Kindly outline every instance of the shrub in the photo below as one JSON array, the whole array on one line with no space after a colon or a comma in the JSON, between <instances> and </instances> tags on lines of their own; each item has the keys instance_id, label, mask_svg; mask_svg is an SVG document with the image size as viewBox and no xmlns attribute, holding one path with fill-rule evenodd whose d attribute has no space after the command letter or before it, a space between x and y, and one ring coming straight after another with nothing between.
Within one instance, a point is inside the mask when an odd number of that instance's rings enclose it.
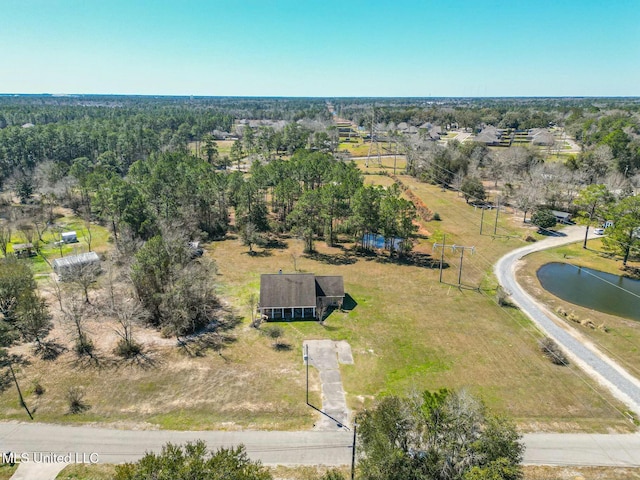
<instances>
[{"instance_id":1,"label":"shrub","mask_svg":"<svg viewBox=\"0 0 640 480\"><path fill-rule=\"evenodd\" d=\"M67 398L69 406L69 414L77 414L82 412L88 409L89 407L84 401L84 390L80 387L69 387L67 394Z\"/></svg>"},{"instance_id":2,"label":"shrub","mask_svg":"<svg viewBox=\"0 0 640 480\"><path fill-rule=\"evenodd\" d=\"M437 212L436 211L433 215L433 220L437 221L441 221L441 217L439 213Z\"/></svg>"},{"instance_id":3,"label":"shrub","mask_svg":"<svg viewBox=\"0 0 640 480\"><path fill-rule=\"evenodd\" d=\"M37 396L40 396L44 394L45 390L45 389L41 384L39 380L35 380L33 383L34 394Z\"/></svg>"},{"instance_id":4,"label":"shrub","mask_svg":"<svg viewBox=\"0 0 640 480\"><path fill-rule=\"evenodd\" d=\"M539 345L540 349L545 356L556 365L568 365L569 361L568 360L558 345L554 340L549 337L545 337L539 341Z\"/></svg>"},{"instance_id":5,"label":"shrub","mask_svg":"<svg viewBox=\"0 0 640 480\"><path fill-rule=\"evenodd\" d=\"M130 359L136 357L142 353L142 346L134 341L128 341L124 339L120 339L115 347L114 352L116 355L126 359Z\"/></svg>"},{"instance_id":6,"label":"shrub","mask_svg":"<svg viewBox=\"0 0 640 480\"><path fill-rule=\"evenodd\" d=\"M76 341L74 348L74 350L79 357L85 356L92 357L94 350L94 344L92 340L85 335L83 333Z\"/></svg>"}]
</instances>

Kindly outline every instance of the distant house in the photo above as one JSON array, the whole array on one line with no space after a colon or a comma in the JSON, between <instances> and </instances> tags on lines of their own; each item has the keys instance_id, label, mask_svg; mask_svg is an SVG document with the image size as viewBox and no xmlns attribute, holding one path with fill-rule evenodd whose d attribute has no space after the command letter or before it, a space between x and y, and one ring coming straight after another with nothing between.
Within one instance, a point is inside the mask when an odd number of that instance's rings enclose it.
<instances>
[{"instance_id":1,"label":"distant house","mask_svg":"<svg viewBox=\"0 0 640 480\"><path fill-rule=\"evenodd\" d=\"M70 280L76 272L81 271L84 267L95 266L99 269L100 261L99 256L94 252L85 253L56 259L51 263L54 271L62 281Z\"/></svg>"},{"instance_id":2,"label":"distant house","mask_svg":"<svg viewBox=\"0 0 640 480\"><path fill-rule=\"evenodd\" d=\"M31 243L27 243L23 244L13 244L12 247L15 254L17 258L27 258L36 255L34 249L34 245Z\"/></svg>"},{"instance_id":3,"label":"distant house","mask_svg":"<svg viewBox=\"0 0 640 480\"><path fill-rule=\"evenodd\" d=\"M285 319L315 319L318 307L333 306L338 306L342 304L345 295L342 276L316 276L312 274L261 274L259 312L270 320Z\"/></svg>"},{"instance_id":4,"label":"distant house","mask_svg":"<svg viewBox=\"0 0 640 480\"><path fill-rule=\"evenodd\" d=\"M71 243L76 243L78 242L77 235L75 231L71 231L67 232L62 232L61 237L62 241L66 244Z\"/></svg>"},{"instance_id":5,"label":"distant house","mask_svg":"<svg viewBox=\"0 0 640 480\"><path fill-rule=\"evenodd\" d=\"M500 141L503 134L502 130L492 126L486 126L482 131L478 133L476 137L472 139L474 142L481 143L485 144L489 146L495 146L500 145Z\"/></svg>"},{"instance_id":6,"label":"distant house","mask_svg":"<svg viewBox=\"0 0 640 480\"><path fill-rule=\"evenodd\" d=\"M555 137L546 129L535 128L537 129L531 129L528 134L532 141L533 145L544 146L553 146L555 142Z\"/></svg>"}]
</instances>

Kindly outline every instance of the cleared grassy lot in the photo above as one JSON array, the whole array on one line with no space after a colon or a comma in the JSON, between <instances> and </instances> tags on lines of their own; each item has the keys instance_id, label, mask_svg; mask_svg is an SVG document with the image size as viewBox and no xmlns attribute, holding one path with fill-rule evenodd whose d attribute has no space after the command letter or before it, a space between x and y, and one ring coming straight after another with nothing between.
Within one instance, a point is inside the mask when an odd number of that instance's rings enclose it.
<instances>
[{"instance_id":1,"label":"cleared grassy lot","mask_svg":"<svg viewBox=\"0 0 640 480\"><path fill-rule=\"evenodd\" d=\"M403 176L401 180L443 219L425 224L413 259L399 263L382 255L361 255L352 250L351 242L330 248L318 241L316 255L302 255L302 243L294 238L282 239L282 246L259 252L251 257L236 237L208 245L206 254L217 262L219 292L225 303L245 320L234 332L238 339L219 355L212 354L191 359L155 331L139 328L137 332L154 345L148 350L153 362L136 366L114 361L111 351L117 339L111 326L97 314L90 333L101 341L99 349L105 361L98 366L79 366L69 351L54 363L35 359L18 371L29 405L36 405L36 420L56 422L90 422L146 428L197 429L298 429L311 428L316 416L304 403L305 379L300 349L304 339L347 340L352 346L355 364L340 367L348 403L353 410L369 405L379 394L407 394L425 389L466 388L481 396L493 410L510 414L524 430L571 431L627 431L633 427L622 413L623 407L600 389L575 367L556 367L542 357L537 346L538 332L518 310L496 306L491 265L502 254L523 244L521 224L504 214L498 219L497 233L512 234L513 238L479 234L480 213L454 193ZM354 304L350 310L332 313L323 326L314 321L281 323L289 350L274 351L268 338L248 325L250 295L258 295L260 274L280 271L297 271L344 276L345 287ZM465 252L462 282L480 290L456 288L460 252L446 251L443 283L438 283L439 270L431 268L433 240L441 242L446 233L446 243L476 247L475 255ZM67 415L66 393L70 386L83 386L90 409L79 415ZM2 418L24 419L15 391L9 389L0 395ZM319 403L319 385L316 371L311 370L312 401ZM30 384L38 378L47 391L37 399ZM386 182L387 176L368 180ZM28 355L28 346L20 349Z\"/></svg>"}]
</instances>

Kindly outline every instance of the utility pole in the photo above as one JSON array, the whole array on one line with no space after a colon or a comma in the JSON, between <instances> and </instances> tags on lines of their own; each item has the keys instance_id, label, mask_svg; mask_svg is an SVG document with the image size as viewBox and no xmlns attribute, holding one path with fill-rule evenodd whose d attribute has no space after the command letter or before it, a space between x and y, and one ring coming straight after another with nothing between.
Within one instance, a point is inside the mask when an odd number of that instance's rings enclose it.
<instances>
[{"instance_id":1,"label":"utility pole","mask_svg":"<svg viewBox=\"0 0 640 480\"><path fill-rule=\"evenodd\" d=\"M309 359L308 348L308 344L305 345L305 350L304 359L306 366L306 404L309 405Z\"/></svg>"},{"instance_id":2,"label":"utility pole","mask_svg":"<svg viewBox=\"0 0 640 480\"><path fill-rule=\"evenodd\" d=\"M496 204L496 215L494 229L494 235L498 234L497 233L498 218L500 206L500 201L498 197Z\"/></svg>"},{"instance_id":3,"label":"utility pole","mask_svg":"<svg viewBox=\"0 0 640 480\"><path fill-rule=\"evenodd\" d=\"M372 112L372 120L370 134L371 138L370 139L370 143L367 158L365 164L366 168L368 168L371 155L372 149L374 142L375 142L378 161L378 166L380 167L382 166L381 159L380 148L377 136L375 132L375 124L376 120L375 111L375 107L373 107Z\"/></svg>"},{"instance_id":4,"label":"utility pole","mask_svg":"<svg viewBox=\"0 0 640 480\"><path fill-rule=\"evenodd\" d=\"M482 208L481 215L480 231L480 235L482 235L483 223L484 213L484 209L485 211L484 205L480 208Z\"/></svg>"},{"instance_id":5,"label":"utility pole","mask_svg":"<svg viewBox=\"0 0 640 480\"><path fill-rule=\"evenodd\" d=\"M434 243L433 249L441 248L440 274L439 281L442 284L442 272L444 253L444 248L451 248L452 252L460 251L460 262L458 276L458 287L462 286L461 280L462 274L464 254L464 250L470 250L472 254L475 252L475 246L471 246L451 245L446 245L445 241L443 236L443 243Z\"/></svg>"},{"instance_id":6,"label":"utility pole","mask_svg":"<svg viewBox=\"0 0 640 480\"><path fill-rule=\"evenodd\" d=\"M443 235L443 240L441 254L440 258L439 277L439 283L442 283L443 266L444 256L444 249L446 245L446 235ZM434 242L434 249L437 248L438 244Z\"/></svg>"},{"instance_id":7,"label":"utility pole","mask_svg":"<svg viewBox=\"0 0 640 480\"><path fill-rule=\"evenodd\" d=\"M353 427L353 436L352 449L351 470L351 480L354 480L355 468L356 446L356 441L357 423L354 422Z\"/></svg>"}]
</instances>

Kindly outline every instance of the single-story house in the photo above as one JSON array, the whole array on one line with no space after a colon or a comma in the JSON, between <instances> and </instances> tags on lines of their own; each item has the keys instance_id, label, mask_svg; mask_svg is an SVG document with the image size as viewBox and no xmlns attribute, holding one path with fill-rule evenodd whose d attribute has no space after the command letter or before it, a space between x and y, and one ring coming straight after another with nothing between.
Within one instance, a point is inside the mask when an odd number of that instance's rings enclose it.
<instances>
[{"instance_id":1,"label":"single-story house","mask_svg":"<svg viewBox=\"0 0 640 480\"><path fill-rule=\"evenodd\" d=\"M63 282L73 276L74 272L88 266L95 265L99 267L100 263L100 257L94 252L85 253L59 258L53 261L52 266L54 271Z\"/></svg>"},{"instance_id":2,"label":"single-story house","mask_svg":"<svg viewBox=\"0 0 640 480\"><path fill-rule=\"evenodd\" d=\"M261 274L260 293L260 299L258 307L258 311L270 320L281 319L315 319L317 315L317 309L321 307L341 305L345 295L342 276L317 276L313 274L280 274Z\"/></svg>"},{"instance_id":3,"label":"single-story house","mask_svg":"<svg viewBox=\"0 0 640 480\"><path fill-rule=\"evenodd\" d=\"M538 129L531 129L529 132L529 137L534 145L547 146L553 146L555 142L555 137L549 131L545 129L541 129L537 128Z\"/></svg>"},{"instance_id":4,"label":"single-story house","mask_svg":"<svg viewBox=\"0 0 640 480\"><path fill-rule=\"evenodd\" d=\"M67 244L70 243L76 243L78 242L77 235L75 231L70 231L68 232L62 232L61 234L61 238L63 242Z\"/></svg>"}]
</instances>

